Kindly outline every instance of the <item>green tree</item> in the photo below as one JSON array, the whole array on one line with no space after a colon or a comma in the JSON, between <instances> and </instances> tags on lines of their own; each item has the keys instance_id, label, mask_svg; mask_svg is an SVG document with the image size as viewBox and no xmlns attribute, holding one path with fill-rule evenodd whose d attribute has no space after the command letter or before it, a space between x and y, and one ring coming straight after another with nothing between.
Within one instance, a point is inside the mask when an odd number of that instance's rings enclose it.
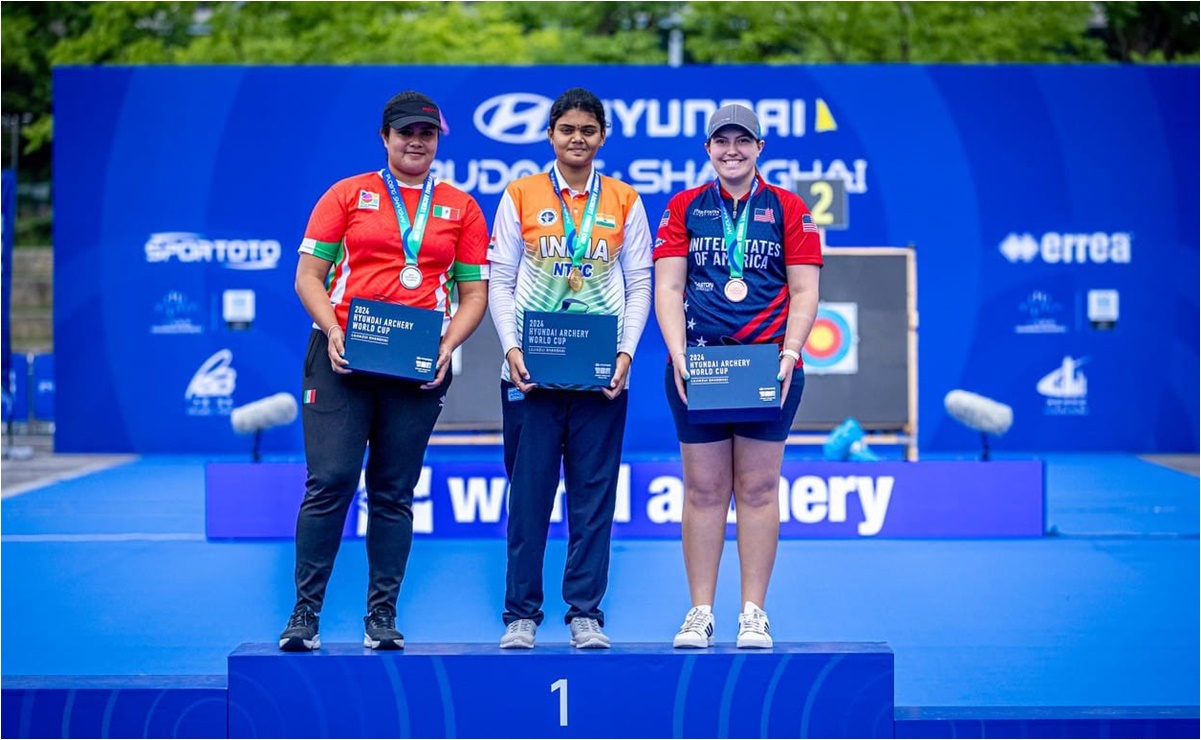
<instances>
[{"instance_id":1,"label":"green tree","mask_svg":"<svg viewBox=\"0 0 1201 740\"><path fill-rule=\"evenodd\" d=\"M26 114L33 120L23 127L22 167L36 178L49 179L49 143L52 137L51 66L57 64L506 64L607 63L664 64L670 29L679 25L685 33L685 61L703 63L956 63L1197 61L1197 4L1164 2L528 2L14 2L1 3L3 110L7 121Z\"/></svg>"},{"instance_id":2,"label":"green tree","mask_svg":"<svg viewBox=\"0 0 1201 740\"><path fill-rule=\"evenodd\" d=\"M499 6L506 18L518 24L523 33L534 62L554 64L614 63L635 64L661 64L667 61L667 36L675 15L688 4L683 2L561 2L515 3L477 3Z\"/></svg>"},{"instance_id":3,"label":"green tree","mask_svg":"<svg viewBox=\"0 0 1201 740\"><path fill-rule=\"evenodd\" d=\"M529 63L519 27L505 18L501 8L489 3L427 2L357 3L266 2L241 4L215 3L204 34L196 36L188 47L178 52L173 61L184 63L289 64L391 64L402 63L447 64Z\"/></svg>"},{"instance_id":4,"label":"green tree","mask_svg":"<svg viewBox=\"0 0 1201 740\"><path fill-rule=\"evenodd\" d=\"M49 148L41 146L49 140L49 113L51 97L51 52L62 40L72 38L82 33L90 23L90 10L85 3L0 2L0 78L3 82L0 102L7 134L10 126L18 126L25 141L31 141L28 125L36 121L42 130L24 150L29 159L22 159L22 167L30 169L44 179L49 177ZM5 140L7 164L8 144Z\"/></svg>"},{"instance_id":5,"label":"green tree","mask_svg":"<svg viewBox=\"0 0 1201 740\"><path fill-rule=\"evenodd\" d=\"M915 2L765 3L717 2L690 4L684 16L689 57L700 62L841 63L919 62L923 63L1070 62L1104 60L1104 44L1086 35L1093 12L1090 3L996 2Z\"/></svg>"},{"instance_id":6,"label":"green tree","mask_svg":"<svg viewBox=\"0 0 1201 740\"><path fill-rule=\"evenodd\" d=\"M1098 35L1106 44L1110 58L1125 62L1197 62L1199 58L1199 36L1198 4L1189 2L1104 2L1099 4L1107 22Z\"/></svg>"}]
</instances>

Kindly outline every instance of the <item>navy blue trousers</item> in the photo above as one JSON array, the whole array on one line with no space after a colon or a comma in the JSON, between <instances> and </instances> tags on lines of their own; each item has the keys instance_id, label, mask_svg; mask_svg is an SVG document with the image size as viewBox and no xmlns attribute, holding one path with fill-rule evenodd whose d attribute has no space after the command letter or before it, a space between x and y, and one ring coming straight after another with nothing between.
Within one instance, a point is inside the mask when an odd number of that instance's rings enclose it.
<instances>
[{"instance_id":1,"label":"navy blue trousers","mask_svg":"<svg viewBox=\"0 0 1201 740\"><path fill-rule=\"evenodd\" d=\"M510 483L507 536L507 561L504 623L526 618L542 623L544 557L550 520L562 468L566 490L565 499L569 540L561 594L569 607L564 621L579 617L596 618L603 626L605 617L599 606L607 588L612 525L628 401L628 391L611 401L598 391L570 391L539 388L524 396L509 382L501 381L505 467Z\"/></svg>"}]
</instances>

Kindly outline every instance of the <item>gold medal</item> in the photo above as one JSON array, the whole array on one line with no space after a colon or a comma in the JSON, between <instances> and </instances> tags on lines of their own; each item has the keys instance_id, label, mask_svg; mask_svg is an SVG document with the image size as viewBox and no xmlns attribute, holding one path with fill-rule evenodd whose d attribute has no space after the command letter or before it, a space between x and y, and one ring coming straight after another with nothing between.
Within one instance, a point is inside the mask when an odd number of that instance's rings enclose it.
<instances>
[{"instance_id":1,"label":"gold medal","mask_svg":"<svg viewBox=\"0 0 1201 740\"><path fill-rule=\"evenodd\" d=\"M568 276L568 285L572 291L577 291L581 290L584 284L584 279L581 271L579 267L573 267Z\"/></svg>"}]
</instances>

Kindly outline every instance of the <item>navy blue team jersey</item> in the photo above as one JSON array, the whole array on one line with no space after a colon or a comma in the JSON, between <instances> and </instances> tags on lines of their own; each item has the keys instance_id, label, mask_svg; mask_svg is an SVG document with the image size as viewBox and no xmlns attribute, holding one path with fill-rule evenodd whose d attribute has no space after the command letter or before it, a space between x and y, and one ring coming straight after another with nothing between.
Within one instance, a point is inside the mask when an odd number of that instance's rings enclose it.
<instances>
[{"instance_id":1,"label":"navy blue team jersey","mask_svg":"<svg viewBox=\"0 0 1201 740\"><path fill-rule=\"evenodd\" d=\"M790 299L785 268L790 265L823 265L819 235L807 207L797 194L769 184L756 174L758 184L748 202L745 197L737 204L715 181L673 195L660 221L653 254L655 260L665 257L687 257L687 279L684 296L687 346L711 346L717 344L783 344ZM752 208L747 229L743 277L749 290L743 302L731 302L723 291L730 278L728 251L723 232L721 210L724 206L735 223L745 208Z\"/></svg>"}]
</instances>

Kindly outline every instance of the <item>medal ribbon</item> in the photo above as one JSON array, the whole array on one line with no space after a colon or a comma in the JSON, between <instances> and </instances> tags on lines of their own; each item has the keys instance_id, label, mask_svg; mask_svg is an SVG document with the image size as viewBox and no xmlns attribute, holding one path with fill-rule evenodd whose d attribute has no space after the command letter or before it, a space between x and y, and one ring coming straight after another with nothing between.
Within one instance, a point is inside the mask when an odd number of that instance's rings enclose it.
<instances>
[{"instance_id":1,"label":"medal ribbon","mask_svg":"<svg viewBox=\"0 0 1201 740\"><path fill-rule=\"evenodd\" d=\"M435 183L432 173L428 174L423 184L414 222L410 224L405 205L400 195L397 183L389 168L385 167L381 173L386 184L395 210L400 231L402 244L407 264L417 266L418 257L432 204L432 199Z\"/></svg>"},{"instance_id":2,"label":"medal ribbon","mask_svg":"<svg viewBox=\"0 0 1201 740\"><path fill-rule=\"evenodd\" d=\"M739 217L736 230L732 218L727 209L721 196L720 181L714 180L714 186L719 201L724 239L727 249L731 279L742 279L745 257L746 235L751 207L751 201L758 188L758 180L756 176L746 199L746 206Z\"/></svg>"},{"instance_id":3,"label":"medal ribbon","mask_svg":"<svg viewBox=\"0 0 1201 740\"><path fill-rule=\"evenodd\" d=\"M591 235L594 226L601 188L600 175L594 171L590 178L590 189L580 230L576 231L570 212L562 196L560 184L556 172L556 168L552 167L549 174L556 195L560 201L566 239L571 250L572 265L575 269L580 267L584 256L591 241Z\"/></svg>"}]
</instances>

